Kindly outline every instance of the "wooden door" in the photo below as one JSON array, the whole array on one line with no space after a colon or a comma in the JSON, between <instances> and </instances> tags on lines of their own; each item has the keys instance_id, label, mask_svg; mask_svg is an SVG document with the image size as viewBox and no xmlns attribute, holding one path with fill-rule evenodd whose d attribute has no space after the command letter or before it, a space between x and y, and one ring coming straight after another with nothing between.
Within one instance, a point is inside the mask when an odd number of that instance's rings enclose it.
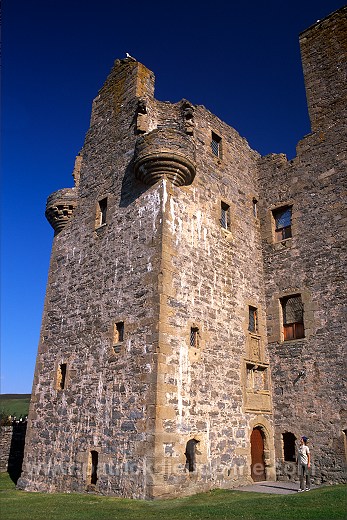
<instances>
[{"instance_id":1,"label":"wooden door","mask_svg":"<svg viewBox=\"0 0 347 520\"><path fill-rule=\"evenodd\" d=\"M257 427L252 430L251 439L251 476L253 481L257 482L266 480L265 468L264 459L264 445L263 434L260 428Z\"/></svg>"}]
</instances>

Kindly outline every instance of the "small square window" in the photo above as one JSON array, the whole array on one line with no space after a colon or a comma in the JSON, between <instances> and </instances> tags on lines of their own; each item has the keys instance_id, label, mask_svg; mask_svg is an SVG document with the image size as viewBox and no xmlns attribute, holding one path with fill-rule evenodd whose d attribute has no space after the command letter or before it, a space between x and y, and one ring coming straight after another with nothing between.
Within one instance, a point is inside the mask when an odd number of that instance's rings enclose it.
<instances>
[{"instance_id":1,"label":"small square window","mask_svg":"<svg viewBox=\"0 0 347 520\"><path fill-rule=\"evenodd\" d=\"M106 224L107 218L107 198L104 198L98 202L96 216L95 228L102 226Z\"/></svg>"},{"instance_id":2,"label":"small square window","mask_svg":"<svg viewBox=\"0 0 347 520\"><path fill-rule=\"evenodd\" d=\"M288 296L281 299L283 322L283 332L285 341L290 340L303 338L305 337L304 328L304 322L303 317L304 309L301 297L301 295L294 295L292 296Z\"/></svg>"},{"instance_id":3,"label":"small square window","mask_svg":"<svg viewBox=\"0 0 347 520\"><path fill-rule=\"evenodd\" d=\"M194 348L198 348L199 346L199 328L197 327L191 327L190 338L190 346Z\"/></svg>"},{"instance_id":4,"label":"small square window","mask_svg":"<svg viewBox=\"0 0 347 520\"><path fill-rule=\"evenodd\" d=\"M278 242L292 237L291 225L292 225L292 206L285 206L272 211L275 224L275 238L276 242Z\"/></svg>"},{"instance_id":5,"label":"small square window","mask_svg":"<svg viewBox=\"0 0 347 520\"><path fill-rule=\"evenodd\" d=\"M257 333L258 331L258 315L257 308L250 306L249 307L249 318L248 329L250 332Z\"/></svg>"},{"instance_id":6,"label":"small square window","mask_svg":"<svg viewBox=\"0 0 347 520\"><path fill-rule=\"evenodd\" d=\"M230 231L231 229L231 224L230 207L229 205L222 201L221 204L221 216L220 221L222 228Z\"/></svg>"},{"instance_id":7,"label":"small square window","mask_svg":"<svg viewBox=\"0 0 347 520\"><path fill-rule=\"evenodd\" d=\"M211 147L213 154L218 157L221 158L221 151L222 153L221 144L222 140L220 136L219 136L213 132L212 131Z\"/></svg>"}]
</instances>

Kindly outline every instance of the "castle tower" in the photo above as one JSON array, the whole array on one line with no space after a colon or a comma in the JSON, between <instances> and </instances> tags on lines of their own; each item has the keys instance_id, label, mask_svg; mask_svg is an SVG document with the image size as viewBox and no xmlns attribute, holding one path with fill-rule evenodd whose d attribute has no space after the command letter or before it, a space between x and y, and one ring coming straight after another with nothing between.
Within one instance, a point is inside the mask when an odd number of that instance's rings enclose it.
<instances>
[{"instance_id":1,"label":"castle tower","mask_svg":"<svg viewBox=\"0 0 347 520\"><path fill-rule=\"evenodd\" d=\"M341 234L340 201L331 188L331 176L341 181L343 145L336 142L338 156L331 152L332 138L323 139L315 131L298 145L298 157L288 163L284 155L261 158L236 131L201 106L195 106L186 100L173 104L154 99L154 74L132 58L117 61L93 104L91 124L73 172L75 187L57 191L47 199L46 215L55 231L31 403L23 473L17 485L25 490L94 492L134 498L151 498L192 494L216 487L229 488L260 480L272 480L278 478L289 478L284 469L294 440L302 432L312 437L324 423L315 416L312 389L316 377L328 390L327 400L320 396L319 406L327 413L331 402L335 421L329 432L341 447L341 423L337 419L337 401L343 398L337 380L326 384L327 371L336 368L331 355L341 356L341 331L336 323L326 326L332 310L341 317L340 299L334 292L332 269L325 269L330 257L341 277L339 242L321 227L328 217L334 220L334 225ZM318 454L326 447L326 439L319 438ZM336 23L344 17L337 11L329 23ZM319 194L319 205L312 206L312 193ZM302 415L303 400L313 413ZM327 468L333 455L331 449L324 462ZM300 396L296 385L306 380ZM324 247L316 238L324 236ZM309 47L310 29L305 35Z\"/></svg>"},{"instance_id":2,"label":"castle tower","mask_svg":"<svg viewBox=\"0 0 347 520\"><path fill-rule=\"evenodd\" d=\"M118 61L93 104L91 125L74 169L75 188L58 191L48 198L46 214L55 231L34 386L25 467L20 485L28 490L90 491L143 498L191 493L218 485L228 487L251 481L251 468L257 479L275 478L269 365L266 348L264 293L259 222L254 209L254 200L259 198L256 178L258 154L231 128L201 106L196 107L185 100L175 104L156 101L153 96L154 75L139 63L128 59ZM263 430L258 439L263 445L253 464L249 439L254 428L261 423Z\"/></svg>"}]
</instances>

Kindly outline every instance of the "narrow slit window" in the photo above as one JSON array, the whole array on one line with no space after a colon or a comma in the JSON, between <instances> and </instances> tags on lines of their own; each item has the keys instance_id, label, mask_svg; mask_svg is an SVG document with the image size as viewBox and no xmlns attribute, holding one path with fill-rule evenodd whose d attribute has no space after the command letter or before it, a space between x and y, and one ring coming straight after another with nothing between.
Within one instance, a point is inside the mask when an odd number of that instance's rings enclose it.
<instances>
[{"instance_id":1,"label":"narrow slit window","mask_svg":"<svg viewBox=\"0 0 347 520\"><path fill-rule=\"evenodd\" d=\"M253 215L256 219L258 215L258 210L257 206L258 202L256 198L253 198L252 201Z\"/></svg>"},{"instance_id":2,"label":"narrow slit window","mask_svg":"<svg viewBox=\"0 0 347 520\"><path fill-rule=\"evenodd\" d=\"M221 205L221 217L220 219L221 227L226 230L230 231L231 229L231 223L230 206L224 202L222 200Z\"/></svg>"},{"instance_id":3,"label":"narrow slit window","mask_svg":"<svg viewBox=\"0 0 347 520\"><path fill-rule=\"evenodd\" d=\"M191 327L190 336L190 346L196 348L200 347L199 346L199 328L197 327Z\"/></svg>"},{"instance_id":4,"label":"narrow slit window","mask_svg":"<svg viewBox=\"0 0 347 520\"><path fill-rule=\"evenodd\" d=\"M221 158L221 144L222 140L220 136L219 136L213 132L212 131L211 147L213 154L217 157Z\"/></svg>"},{"instance_id":5,"label":"narrow slit window","mask_svg":"<svg viewBox=\"0 0 347 520\"><path fill-rule=\"evenodd\" d=\"M304 328L304 321L303 317L304 313L304 307L302 302L301 295L293 295L281 299L282 310L283 320L283 332L285 341L290 340L303 338L305 337Z\"/></svg>"},{"instance_id":6,"label":"narrow slit window","mask_svg":"<svg viewBox=\"0 0 347 520\"><path fill-rule=\"evenodd\" d=\"M104 198L98 202L96 220L96 227L99 227L107 223L107 198Z\"/></svg>"},{"instance_id":7,"label":"narrow slit window","mask_svg":"<svg viewBox=\"0 0 347 520\"><path fill-rule=\"evenodd\" d=\"M114 327L113 342L115 344L119 343L124 341L124 322L122 321L115 323Z\"/></svg>"},{"instance_id":8,"label":"narrow slit window","mask_svg":"<svg viewBox=\"0 0 347 520\"><path fill-rule=\"evenodd\" d=\"M257 308L253 307L254 306L249 306L249 317L248 328L249 332L257 333L258 331L258 313Z\"/></svg>"},{"instance_id":9,"label":"narrow slit window","mask_svg":"<svg viewBox=\"0 0 347 520\"><path fill-rule=\"evenodd\" d=\"M285 206L272 211L275 224L275 241L278 242L292 237L292 206Z\"/></svg>"},{"instance_id":10,"label":"narrow slit window","mask_svg":"<svg viewBox=\"0 0 347 520\"><path fill-rule=\"evenodd\" d=\"M57 389L60 390L64 390L66 382L67 363L62 363L61 365L60 363L58 367L57 380Z\"/></svg>"}]
</instances>

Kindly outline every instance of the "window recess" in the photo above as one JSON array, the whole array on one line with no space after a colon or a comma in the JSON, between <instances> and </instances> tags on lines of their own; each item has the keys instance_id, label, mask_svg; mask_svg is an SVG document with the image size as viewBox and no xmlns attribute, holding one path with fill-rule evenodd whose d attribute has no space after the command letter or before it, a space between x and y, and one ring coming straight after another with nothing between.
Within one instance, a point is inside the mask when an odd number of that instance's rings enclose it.
<instances>
[{"instance_id":1,"label":"window recess","mask_svg":"<svg viewBox=\"0 0 347 520\"><path fill-rule=\"evenodd\" d=\"M60 390L64 390L65 388L66 383L67 365L66 363L61 363L60 365L59 363L57 374L57 384L56 386L58 391Z\"/></svg>"},{"instance_id":2,"label":"window recess","mask_svg":"<svg viewBox=\"0 0 347 520\"><path fill-rule=\"evenodd\" d=\"M121 352L122 344L124 341L124 323L125 322L121 321L116 323L113 326L113 351L116 355L117 354Z\"/></svg>"},{"instance_id":3,"label":"window recess","mask_svg":"<svg viewBox=\"0 0 347 520\"><path fill-rule=\"evenodd\" d=\"M213 132L212 133L211 146L212 152L216 157L221 158L222 154L222 138Z\"/></svg>"},{"instance_id":4,"label":"window recess","mask_svg":"<svg viewBox=\"0 0 347 520\"><path fill-rule=\"evenodd\" d=\"M231 215L230 206L224 202L222 201L221 200L220 219L221 227L227 231L231 231Z\"/></svg>"},{"instance_id":5,"label":"window recess","mask_svg":"<svg viewBox=\"0 0 347 520\"><path fill-rule=\"evenodd\" d=\"M97 228L102 226L106 224L107 220L107 198L103 198L105 199L100 200L97 205L96 217L95 226Z\"/></svg>"},{"instance_id":6,"label":"window recess","mask_svg":"<svg viewBox=\"0 0 347 520\"><path fill-rule=\"evenodd\" d=\"M278 242L292 237L292 206L283 206L272 211L274 221L275 225L275 241Z\"/></svg>"},{"instance_id":7,"label":"window recess","mask_svg":"<svg viewBox=\"0 0 347 520\"><path fill-rule=\"evenodd\" d=\"M282 313L283 319L283 329L284 341L285 341L303 338L305 337L304 324L304 308L302 300L301 295L292 295L281 298Z\"/></svg>"},{"instance_id":8,"label":"window recess","mask_svg":"<svg viewBox=\"0 0 347 520\"><path fill-rule=\"evenodd\" d=\"M248 331L254 333L258 333L258 311L256 307L250 306L249 307L249 314Z\"/></svg>"},{"instance_id":9,"label":"window recess","mask_svg":"<svg viewBox=\"0 0 347 520\"><path fill-rule=\"evenodd\" d=\"M258 201L255 197L254 199L253 197L252 202L253 215L256 219L258 216Z\"/></svg>"},{"instance_id":10,"label":"window recess","mask_svg":"<svg viewBox=\"0 0 347 520\"><path fill-rule=\"evenodd\" d=\"M200 340L199 328L197 327L191 327L190 332L190 347L197 348L199 348L200 343L199 339Z\"/></svg>"},{"instance_id":11,"label":"window recess","mask_svg":"<svg viewBox=\"0 0 347 520\"><path fill-rule=\"evenodd\" d=\"M125 322L121 321L114 324L113 339L113 343L116 344L124 341L124 323Z\"/></svg>"}]
</instances>

